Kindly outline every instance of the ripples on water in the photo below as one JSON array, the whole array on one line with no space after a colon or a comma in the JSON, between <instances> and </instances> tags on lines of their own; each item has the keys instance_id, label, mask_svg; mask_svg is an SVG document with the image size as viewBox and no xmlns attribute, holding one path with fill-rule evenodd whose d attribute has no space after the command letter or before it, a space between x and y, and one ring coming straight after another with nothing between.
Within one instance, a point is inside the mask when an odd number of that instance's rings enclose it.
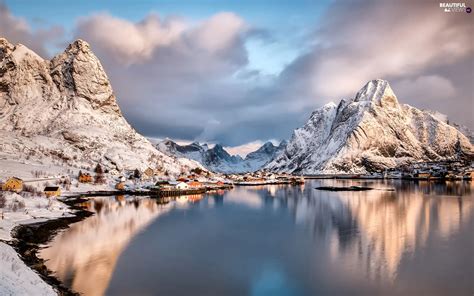
<instances>
[{"instance_id":1,"label":"ripples on water","mask_svg":"<svg viewBox=\"0 0 474 296\"><path fill-rule=\"evenodd\" d=\"M446 183L391 181L312 180L301 186L282 186L238 187L234 190L212 194L182 197L159 201L153 199L118 196L96 198L82 205L97 214L62 231L39 255L48 260L46 264L65 284L86 295L337 295L345 294L381 295L472 295L474 288L472 283L474 268L474 220L472 216L474 199L471 182L450 182ZM319 185L370 185L378 190L359 192L331 192L314 190ZM396 188L386 192L385 188Z\"/></svg>"}]
</instances>

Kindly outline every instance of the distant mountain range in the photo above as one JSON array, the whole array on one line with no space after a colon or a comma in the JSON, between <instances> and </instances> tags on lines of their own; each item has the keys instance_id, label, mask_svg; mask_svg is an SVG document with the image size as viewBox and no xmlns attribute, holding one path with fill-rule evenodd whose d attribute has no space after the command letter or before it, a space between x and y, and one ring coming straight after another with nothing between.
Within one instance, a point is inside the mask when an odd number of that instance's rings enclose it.
<instances>
[{"instance_id":1,"label":"distant mountain range","mask_svg":"<svg viewBox=\"0 0 474 296\"><path fill-rule=\"evenodd\" d=\"M341 100L340 104L329 103L313 112L306 124L302 127L295 130L285 150L263 167L271 171L309 174L328 173L366 173L415 162L424 161L455 160L459 159L472 161L474 153L473 146L468 138L446 119L437 112L423 111L408 105L400 105L387 80L374 80L367 83L352 100ZM471 134L465 130L465 134Z\"/></svg>"},{"instance_id":2,"label":"distant mountain range","mask_svg":"<svg viewBox=\"0 0 474 296\"><path fill-rule=\"evenodd\" d=\"M210 170L215 172L226 173L234 173L253 172L258 170L274 158L279 153L284 150L287 141L282 141L279 146L275 146L272 142L267 142L255 151L250 153L244 158L237 155L230 155L220 144L216 144L212 149L206 144L200 144L196 142L186 145L180 145L170 140L165 140L156 144L156 148L167 155L179 158L188 158L197 161Z\"/></svg>"}]
</instances>

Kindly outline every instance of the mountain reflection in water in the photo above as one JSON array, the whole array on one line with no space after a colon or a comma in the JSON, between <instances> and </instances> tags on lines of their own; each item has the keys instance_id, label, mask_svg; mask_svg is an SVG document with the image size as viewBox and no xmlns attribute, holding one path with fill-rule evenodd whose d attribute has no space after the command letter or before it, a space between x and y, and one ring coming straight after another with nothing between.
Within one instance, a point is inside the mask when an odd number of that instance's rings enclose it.
<instances>
[{"instance_id":1,"label":"mountain reflection in water","mask_svg":"<svg viewBox=\"0 0 474 296\"><path fill-rule=\"evenodd\" d=\"M312 180L301 186L276 185L255 187L238 187L233 190L214 194L172 198L165 204L158 204L157 200L126 198L97 198L84 205L97 214L60 233L39 255L48 260L46 264L65 284L86 295L118 294L183 295L195 294L248 295L329 295L350 293L395 295L410 294L442 295L448 292L455 294L468 294L473 291L471 279L474 268L472 258L474 220L472 216L474 199L470 182L434 183L430 182L328 180ZM359 185L375 187L376 190L360 192L332 192L313 190L320 185L348 186ZM386 191L388 187L397 191Z\"/></svg>"},{"instance_id":2,"label":"mountain reflection in water","mask_svg":"<svg viewBox=\"0 0 474 296\"><path fill-rule=\"evenodd\" d=\"M144 228L154 219L169 209L167 205L158 205L155 200L147 199L127 199L122 195L114 198L108 197L99 197L81 204L83 207L96 214L83 221L74 224L66 231L62 232L50 243L48 248L41 250L40 257L47 259L46 266L55 273L59 279L74 290L89 295L102 295L107 287L115 267L116 262L122 251L135 234Z\"/></svg>"}]
</instances>

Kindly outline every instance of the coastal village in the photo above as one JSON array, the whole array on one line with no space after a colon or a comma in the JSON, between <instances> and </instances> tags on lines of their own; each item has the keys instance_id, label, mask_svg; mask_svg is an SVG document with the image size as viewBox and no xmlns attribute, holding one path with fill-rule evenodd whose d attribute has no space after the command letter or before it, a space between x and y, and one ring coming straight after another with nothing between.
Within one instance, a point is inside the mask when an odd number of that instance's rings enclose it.
<instances>
[{"instance_id":1,"label":"coastal village","mask_svg":"<svg viewBox=\"0 0 474 296\"><path fill-rule=\"evenodd\" d=\"M415 163L404 167L366 174L299 175L284 173L278 173L262 170L255 172L240 174L219 174L196 168L187 174L183 173L175 177L162 175L150 168L125 171L120 173L110 172L98 163L93 169L69 170L69 174L55 175L40 171L32 171L30 178L14 176L5 177L1 180L0 203L0 251L19 269L16 275L8 275L12 278L26 277L34 282L39 278L30 270L24 270L27 266L22 264L10 246L14 246L18 241L16 232L24 225L40 224L49 221L82 219L73 205L86 200L93 200L99 196L115 196L116 199L125 201L127 195L135 198L148 197L155 199L157 204L166 204L173 200L185 199L192 203L202 200L205 193L220 195L236 186L253 186L272 185L303 186L307 179L401 179L428 184L432 182L445 182L454 183L471 181L474 174L473 165L452 161L432 163ZM52 289L48 286L43 286L45 290Z\"/></svg>"},{"instance_id":2,"label":"coastal village","mask_svg":"<svg viewBox=\"0 0 474 296\"><path fill-rule=\"evenodd\" d=\"M50 175L45 172L32 171L30 178L12 176L4 177L0 182L0 240L12 240L11 231L21 223L32 223L60 217L70 216L75 211L63 202L92 198L98 196L141 196L154 198L158 201L171 197L188 196L198 201L205 193L220 193L238 186L287 185L304 185L306 179L348 179L357 180L380 179L398 179L416 182L470 182L474 175L473 165L455 161L445 161L443 162L420 162L398 168L367 174L345 174L301 175L271 172L263 170L241 174L218 174L199 168L195 168L186 174L182 173L178 176L164 176L150 168L124 171L119 174L107 171L102 165L98 164L92 169L74 171L70 169L69 174L59 175Z\"/></svg>"},{"instance_id":3,"label":"coastal village","mask_svg":"<svg viewBox=\"0 0 474 296\"><path fill-rule=\"evenodd\" d=\"M274 173L263 170L244 174L216 174L197 168L189 174L182 174L175 178L168 176L159 176L151 167L141 171L137 169L113 175L109 173L99 164L91 171L80 170L77 174L54 176L49 176L44 173L34 172L32 179L24 179L14 176L10 176L0 182L1 190L18 193L27 192L48 197L109 195L120 194L163 196L196 194L219 189L230 189L235 186L269 185L274 184L304 184L305 178L310 179L399 179L424 181L447 180L451 181L460 180L472 180L474 173L474 169L471 165L456 161L444 161L442 162L421 162L369 174L335 174L313 175L296 175L285 173Z\"/></svg>"}]
</instances>

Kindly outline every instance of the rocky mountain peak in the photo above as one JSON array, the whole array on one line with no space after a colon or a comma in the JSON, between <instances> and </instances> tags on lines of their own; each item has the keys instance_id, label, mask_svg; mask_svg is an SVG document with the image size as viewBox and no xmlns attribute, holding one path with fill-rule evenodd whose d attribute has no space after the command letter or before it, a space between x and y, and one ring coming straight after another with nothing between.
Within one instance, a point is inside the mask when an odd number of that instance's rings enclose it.
<instances>
[{"instance_id":1,"label":"rocky mountain peak","mask_svg":"<svg viewBox=\"0 0 474 296\"><path fill-rule=\"evenodd\" d=\"M278 148L283 148L287 146L288 142L287 140L282 140L278 146Z\"/></svg>"},{"instance_id":2,"label":"rocky mountain peak","mask_svg":"<svg viewBox=\"0 0 474 296\"><path fill-rule=\"evenodd\" d=\"M100 62L91 49L89 43L79 39L69 45L64 52L53 58L50 65L51 71L51 75L58 88L69 97L78 97L87 100L91 105L93 109L100 109L106 112L110 112L120 114L120 110L116 102L114 94L108 78Z\"/></svg>"},{"instance_id":3,"label":"rocky mountain peak","mask_svg":"<svg viewBox=\"0 0 474 296\"><path fill-rule=\"evenodd\" d=\"M274 146L272 142L268 141L255 151L248 154L245 159L250 160L260 158L265 158L266 161L274 156L275 153L277 149L278 148Z\"/></svg>"},{"instance_id":4,"label":"rocky mountain peak","mask_svg":"<svg viewBox=\"0 0 474 296\"><path fill-rule=\"evenodd\" d=\"M388 82L384 80L377 79L368 82L357 94L353 100L341 101L337 108L332 105L328 105L315 111L304 126L295 130L286 149L265 167L270 170L313 174L318 173L338 173L342 172L363 173L383 170L414 162L448 160L464 160L472 158L474 154L474 148L464 134L451 125L441 116L406 105L400 105Z\"/></svg>"},{"instance_id":5,"label":"rocky mountain peak","mask_svg":"<svg viewBox=\"0 0 474 296\"><path fill-rule=\"evenodd\" d=\"M14 47L8 40L2 37L0 39L0 62L2 62L4 58L8 55L13 51Z\"/></svg>"},{"instance_id":6,"label":"rocky mountain peak","mask_svg":"<svg viewBox=\"0 0 474 296\"><path fill-rule=\"evenodd\" d=\"M269 141L267 142L265 142L262 146L261 148L265 148L263 149L275 147L273 143Z\"/></svg>"},{"instance_id":7,"label":"rocky mountain peak","mask_svg":"<svg viewBox=\"0 0 474 296\"><path fill-rule=\"evenodd\" d=\"M76 40L70 44L68 46L65 51L77 54L79 52L91 52L91 49L89 43L81 39L78 39Z\"/></svg>"},{"instance_id":8,"label":"rocky mountain peak","mask_svg":"<svg viewBox=\"0 0 474 296\"><path fill-rule=\"evenodd\" d=\"M399 106L398 101L388 81L380 79L376 79L368 82L356 95L353 102L370 102L374 104L378 105L382 107L387 107L398 108Z\"/></svg>"},{"instance_id":9,"label":"rocky mountain peak","mask_svg":"<svg viewBox=\"0 0 474 296\"><path fill-rule=\"evenodd\" d=\"M215 144L215 146L211 149L213 150L221 152L223 152L227 153L227 150L226 152L221 144Z\"/></svg>"},{"instance_id":10,"label":"rocky mountain peak","mask_svg":"<svg viewBox=\"0 0 474 296\"><path fill-rule=\"evenodd\" d=\"M173 159L160 152L147 140L133 129L121 114L108 78L99 60L93 53L89 44L82 40L77 40L69 45L64 51L49 61L43 59L25 46L20 44L13 46L6 39L0 38L0 130L2 141L2 151L10 153L17 158L25 158L76 167L91 167L99 163L112 170L125 170L152 168L157 172L178 175L181 171L201 166L197 163L186 159Z\"/></svg>"}]
</instances>

